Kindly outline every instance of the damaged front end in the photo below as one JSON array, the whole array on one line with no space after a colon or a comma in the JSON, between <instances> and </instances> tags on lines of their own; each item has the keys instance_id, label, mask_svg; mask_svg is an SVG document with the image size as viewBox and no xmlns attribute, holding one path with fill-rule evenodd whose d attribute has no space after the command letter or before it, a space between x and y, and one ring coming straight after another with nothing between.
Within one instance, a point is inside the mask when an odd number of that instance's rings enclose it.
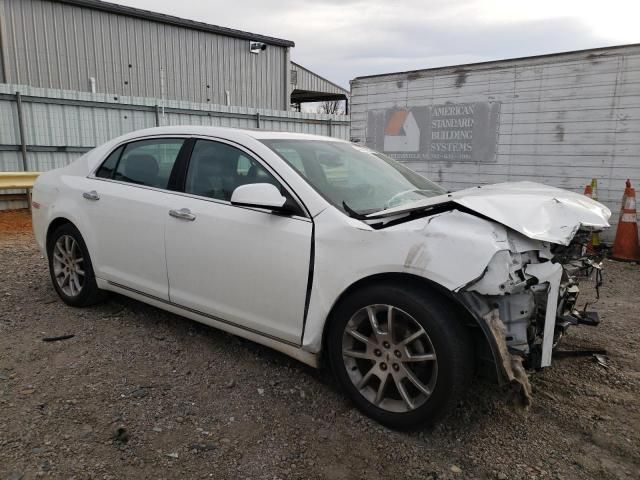
<instances>
[{"instance_id":1,"label":"damaged front end","mask_svg":"<svg viewBox=\"0 0 640 480\"><path fill-rule=\"evenodd\" d=\"M494 359L499 360L498 371L502 373L502 379L516 386L520 393L521 399L527 406L530 402L531 389L525 370L551 366L552 352L569 326L581 324L594 326L600 323L596 312L579 311L576 305L579 293L579 279L590 276L595 277L597 290L601 283L601 264L595 257L587 255L582 245L582 237L579 233L567 247L529 239L513 231L508 231L509 250L497 251L481 277L458 290L459 298L471 313L483 324L494 341Z\"/></svg>"}]
</instances>

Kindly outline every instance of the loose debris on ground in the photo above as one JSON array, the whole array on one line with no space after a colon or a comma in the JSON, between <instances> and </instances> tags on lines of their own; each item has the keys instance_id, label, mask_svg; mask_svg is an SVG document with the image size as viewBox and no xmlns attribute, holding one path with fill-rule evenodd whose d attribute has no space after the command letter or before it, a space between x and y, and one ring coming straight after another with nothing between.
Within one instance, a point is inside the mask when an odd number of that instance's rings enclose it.
<instances>
[{"instance_id":1,"label":"loose debris on ground","mask_svg":"<svg viewBox=\"0 0 640 480\"><path fill-rule=\"evenodd\" d=\"M636 479L640 470L640 266L605 261L605 284L597 305L603 323L598 328L574 328L563 341L562 350L607 350L606 360L588 356L557 358L552 368L532 375L533 403L527 413L510 405L504 390L479 380L445 423L409 434L391 431L362 416L343 396L327 371L316 371L271 350L115 294L101 306L76 310L58 301L51 286L44 261L34 245L27 214L0 214L0 413L0 479L62 478L371 479ZM584 283L582 301L596 297L589 283ZM65 341L43 342L42 338L70 335Z\"/></svg>"}]
</instances>

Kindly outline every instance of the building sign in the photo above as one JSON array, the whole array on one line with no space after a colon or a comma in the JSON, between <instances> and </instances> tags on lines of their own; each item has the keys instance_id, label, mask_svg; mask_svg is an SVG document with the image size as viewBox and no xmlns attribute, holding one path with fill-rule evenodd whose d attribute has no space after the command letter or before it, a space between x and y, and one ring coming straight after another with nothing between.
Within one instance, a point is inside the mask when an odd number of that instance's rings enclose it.
<instances>
[{"instance_id":1,"label":"building sign","mask_svg":"<svg viewBox=\"0 0 640 480\"><path fill-rule=\"evenodd\" d=\"M409 161L414 160L488 162L495 162L495 149L500 107L499 102L476 102L474 103L450 103L438 105L370 111L367 120L367 146L383 152L396 159Z\"/></svg>"}]
</instances>

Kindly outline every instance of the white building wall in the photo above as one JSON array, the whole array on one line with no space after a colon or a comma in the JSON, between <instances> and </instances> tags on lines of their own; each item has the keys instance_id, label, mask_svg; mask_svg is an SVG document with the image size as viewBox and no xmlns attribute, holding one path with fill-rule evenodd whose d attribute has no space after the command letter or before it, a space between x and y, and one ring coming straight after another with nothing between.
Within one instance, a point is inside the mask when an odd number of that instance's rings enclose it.
<instances>
[{"instance_id":1,"label":"white building wall","mask_svg":"<svg viewBox=\"0 0 640 480\"><path fill-rule=\"evenodd\" d=\"M598 179L598 199L611 208L613 228L605 235L607 240L613 239L625 181L629 177L637 188L640 183L640 44L587 51L359 78L351 82L351 139L384 150L380 137L386 128L388 134L401 134L388 125L394 111L409 110L417 117L423 138L418 152L386 152L452 191L483 184L511 181L531 180L580 192L592 178ZM441 135L470 136L469 140L456 138L447 143L464 153L453 153L444 158L434 152ZM444 117L435 115L435 106L473 106L475 114ZM437 128L432 122L439 118L457 118L457 122L475 122L471 127Z\"/></svg>"}]
</instances>

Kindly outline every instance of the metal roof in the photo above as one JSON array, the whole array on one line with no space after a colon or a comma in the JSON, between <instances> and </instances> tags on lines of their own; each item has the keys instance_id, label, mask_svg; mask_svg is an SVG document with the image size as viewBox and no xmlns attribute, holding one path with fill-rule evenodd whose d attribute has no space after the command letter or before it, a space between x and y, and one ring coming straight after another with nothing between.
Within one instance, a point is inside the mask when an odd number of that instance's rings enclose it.
<instances>
[{"instance_id":1,"label":"metal roof","mask_svg":"<svg viewBox=\"0 0 640 480\"><path fill-rule=\"evenodd\" d=\"M329 84L342 92L342 93L347 94L349 93L349 90L344 88L320 75L303 66L298 63L291 61L291 65L307 72L311 75L318 78L320 80Z\"/></svg>"},{"instance_id":2,"label":"metal roof","mask_svg":"<svg viewBox=\"0 0 640 480\"><path fill-rule=\"evenodd\" d=\"M519 62L527 60L545 60L556 57L572 55L584 55L595 58L599 55L605 55L613 51L624 48L635 47L640 47L640 43L628 44L594 48L545 54L493 60L464 64L452 65L412 70L391 72L361 76L354 78L351 82L358 81L358 80L397 75L408 75L447 70L451 70L458 71L471 68L493 68L499 64L506 64Z\"/></svg>"},{"instance_id":3,"label":"metal roof","mask_svg":"<svg viewBox=\"0 0 640 480\"><path fill-rule=\"evenodd\" d=\"M272 45L286 47L294 47L295 45L293 41L248 32L177 17L160 13L126 6L97 0L52 0L60 3L69 4L101 11L169 24L231 37L262 42Z\"/></svg>"}]
</instances>

